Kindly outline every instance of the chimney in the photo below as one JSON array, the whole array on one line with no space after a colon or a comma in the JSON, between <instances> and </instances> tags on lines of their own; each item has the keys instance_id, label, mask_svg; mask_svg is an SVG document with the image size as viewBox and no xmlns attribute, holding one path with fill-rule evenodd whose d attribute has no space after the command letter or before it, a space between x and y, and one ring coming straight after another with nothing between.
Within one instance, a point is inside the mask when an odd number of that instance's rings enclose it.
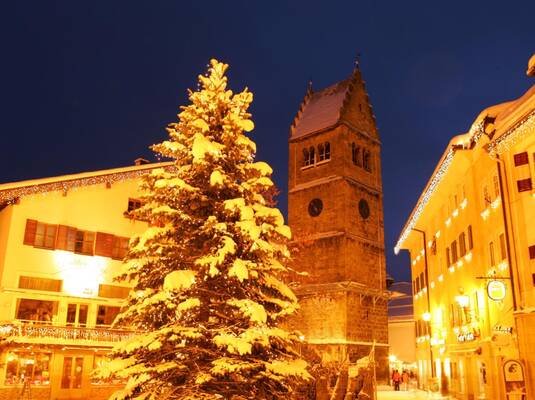
<instances>
[{"instance_id":1,"label":"chimney","mask_svg":"<svg viewBox=\"0 0 535 400\"><path fill-rule=\"evenodd\" d=\"M149 164L149 161L145 159L140 157L140 158L135 159L135 165L138 166L142 165Z\"/></svg>"}]
</instances>

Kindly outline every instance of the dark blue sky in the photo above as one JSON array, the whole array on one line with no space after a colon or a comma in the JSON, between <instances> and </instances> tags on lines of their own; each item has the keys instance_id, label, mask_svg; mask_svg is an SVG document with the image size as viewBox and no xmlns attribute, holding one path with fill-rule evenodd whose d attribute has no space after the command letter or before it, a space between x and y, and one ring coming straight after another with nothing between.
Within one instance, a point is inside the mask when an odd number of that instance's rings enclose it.
<instances>
[{"instance_id":1,"label":"dark blue sky","mask_svg":"<svg viewBox=\"0 0 535 400\"><path fill-rule=\"evenodd\" d=\"M0 159L0 182L5 182L128 165L138 156L153 157L146 147L165 138L164 126L175 119L178 106L186 103L186 88L196 88L196 74L203 72L209 59L215 57L230 64L230 85L236 90L248 85L256 97L252 109L256 127L253 136L258 146L258 157L274 166L276 183L283 190L279 204L286 211L287 145L289 126L302 99L309 78L317 89L344 78L351 72L356 54L360 52L362 71L375 112L383 144L383 174L387 268L396 279L407 279L410 272L406 256L394 257L392 249L402 227L451 136L466 131L481 109L520 96L535 80L524 76L529 56L535 52L535 1L447 1L289 1L12 1L2 6L0 81L2 151Z\"/></svg>"}]
</instances>

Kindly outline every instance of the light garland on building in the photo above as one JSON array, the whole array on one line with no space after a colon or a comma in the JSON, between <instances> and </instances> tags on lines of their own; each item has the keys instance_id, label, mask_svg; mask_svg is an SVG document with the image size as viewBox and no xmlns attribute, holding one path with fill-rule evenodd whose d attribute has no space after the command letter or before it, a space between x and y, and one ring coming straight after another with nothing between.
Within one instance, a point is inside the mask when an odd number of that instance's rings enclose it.
<instances>
[{"instance_id":1,"label":"light garland on building","mask_svg":"<svg viewBox=\"0 0 535 400\"><path fill-rule=\"evenodd\" d=\"M82 340L104 342L119 342L130 338L136 335L136 332L124 330L113 330L93 328L73 327L64 327L44 325L43 326L27 324L4 324L0 326L0 336L4 337L21 338L47 338L65 340Z\"/></svg>"},{"instance_id":2,"label":"light garland on building","mask_svg":"<svg viewBox=\"0 0 535 400\"><path fill-rule=\"evenodd\" d=\"M533 111L511 129L498 138L494 141L488 144L488 150L491 156L502 153L509 150L513 146L520 140L525 136L531 133L535 130L535 111Z\"/></svg>"},{"instance_id":3,"label":"light garland on building","mask_svg":"<svg viewBox=\"0 0 535 400\"><path fill-rule=\"evenodd\" d=\"M439 169L433 177L421 200L418 204L413 214L398 241L394 249L395 254L398 254L401 246L415 226L421 214L448 170L453 159L454 151L451 147L446 156L442 162Z\"/></svg>"},{"instance_id":4,"label":"light garland on building","mask_svg":"<svg viewBox=\"0 0 535 400\"><path fill-rule=\"evenodd\" d=\"M59 191L65 193L81 187L102 184L110 185L127 180L136 179L149 173L152 169L159 168L172 169L173 167L168 165L163 167L160 163L140 170L119 172L84 178L76 178L62 181L25 186L10 189L0 190L0 204L13 204L21 197L41 194L45 194L52 191Z\"/></svg>"}]
</instances>

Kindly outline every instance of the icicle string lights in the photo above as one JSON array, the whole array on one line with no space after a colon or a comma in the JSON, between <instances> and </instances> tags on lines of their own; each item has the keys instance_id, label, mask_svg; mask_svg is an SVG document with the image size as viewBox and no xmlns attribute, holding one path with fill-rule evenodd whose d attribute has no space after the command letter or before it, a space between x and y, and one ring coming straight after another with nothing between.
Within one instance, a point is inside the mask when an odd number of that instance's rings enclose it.
<instances>
[{"instance_id":1,"label":"icicle string lights","mask_svg":"<svg viewBox=\"0 0 535 400\"><path fill-rule=\"evenodd\" d=\"M491 155L500 154L509 150L513 146L521 139L527 135L535 130L535 110L534 110L516 125L511 129L498 138L494 141L488 144L488 150Z\"/></svg>"},{"instance_id":2,"label":"icicle string lights","mask_svg":"<svg viewBox=\"0 0 535 400\"><path fill-rule=\"evenodd\" d=\"M4 190L0 190L0 204L11 204L15 203L17 199L21 197L47 193L53 191L61 191L65 193L76 188L92 185L103 184L112 184L131 179L136 179L148 173L155 168L162 167L162 164L155 164L140 170L119 172L84 178L73 179L47 183L31 185ZM168 165L167 168L173 168Z\"/></svg>"},{"instance_id":3,"label":"icicle string lights","mask_svg":"<svg viewBox=\"0 0 535 400\"><path fill-rule=\"evenodd\" d=\"M43 325L5 323L0 325L0 336L4 337L21 338L44 338L68 340L82 340L102 342L118 342L132 337L138 333L125 330L78 327L67 327Z\"/></svg>"},{"instance_id":4,"label":"icicle string lights","mask_svg":"<svg viewBox=\"0 0 535 400\"><path fill-rule=\"evenodd\" d=\"M453 159L454 151L451 147L446 156L442 162L437 172L433 177L428 187L424 193L408 223L400 237L394 249L395 253L398 254L401 246L415 226L422 212L445 175Z\"/></svg>"}]
</instances>

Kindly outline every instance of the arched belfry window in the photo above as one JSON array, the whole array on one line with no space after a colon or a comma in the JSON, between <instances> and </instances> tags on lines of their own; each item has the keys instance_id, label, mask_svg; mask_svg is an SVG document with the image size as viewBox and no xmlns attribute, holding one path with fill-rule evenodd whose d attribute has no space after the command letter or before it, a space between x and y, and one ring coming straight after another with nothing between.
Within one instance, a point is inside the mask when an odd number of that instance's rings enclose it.
<instances>
[{"instance_id":1,"label":"arched belfry window","mask_svg":"<svg viewBox=\"0 0 535 400\"><path fill-rule=\"evenodd\" d=\"M323 144L319 144L321 145L318 145L318 161L322 161L325 160L325 148Z\"/></svg>"},{"instance_id":2,"label":"arched belfry window","mask_svg":"<svg viewBox=\"0 0 535 400\"><path fill-rule=\"evenodd\" d=\"M307 148L303 149L303 166L308 166L309 164L309 153Z\"/></svg>"},{"instance_id":3,"label":"arched belfry window","mask_svg":"<svg viewBox=\"0 0 535 400\"><path fill-rule=\"evenodd\" d=\"M314 147L309 147L311 148L304 148L303 151L303 166L309 166L314 165L315 159L315 152Z\"/></svg>"},{"instance_id":4,"label":"arched belfry window","mask_svg":"<svg viewBox=\"0 0 535 400\"><path fill-rule=\"evenodd\" d=\"M360 166L362 165L361 160L361 150L359 146L354 143L352 143L352 161L354 165Z\"/></svg>"},{"instance_id":5,"label":"arched belfry window","mask_svg":"<svg viewBox=\"0 0 535 400\"><path fill-rule=\"evenodd\" d=\"M309 150L309 164L307 165L314 165L315 161L315 151L314 147L310 147Z\"/></svg>"},{"instance_id":6,"label":"arched belfry window","mask_svg":"<svg viewBox=\"0 0 535 400\"><path fill-rule=\"evenodd\" d=\"M363 167L366 171L371 172L371 155L370 151L366 150L364 150L363 153Z\"/></svg>"},{"instance_id":7,"label":"arched belfry window","mask_svg":"<svg viewBox=\"0 0 535 400\"><path fill-rule=\"evenodd\" d=\"M330 160L330 145L329 141L324 143L318 145L318 161Z\"/></svg>"}]
</instances>

